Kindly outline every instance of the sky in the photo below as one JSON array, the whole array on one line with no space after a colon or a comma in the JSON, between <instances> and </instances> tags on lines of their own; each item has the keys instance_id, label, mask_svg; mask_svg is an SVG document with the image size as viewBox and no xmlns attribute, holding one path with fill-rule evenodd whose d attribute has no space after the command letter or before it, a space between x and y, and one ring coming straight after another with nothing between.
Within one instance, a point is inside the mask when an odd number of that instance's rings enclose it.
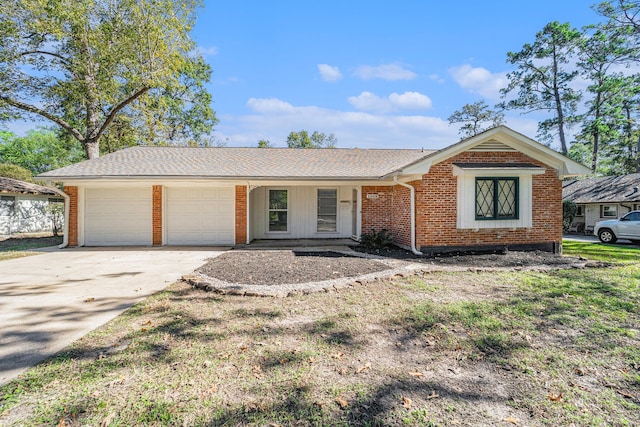
<instances>
[{"instance_id":1,"label":"sky","mask_svg":"<svg viewBox=\"0 0 640 427\"><path fill-rule=\"evenodd\" d=\"M534 41L536 33L551 21L569 22L577 28L602 20L591 7L595 0L478 1L380 0L267 1L249 0L218 1L205 0L192 35L200 51L214 71L209 87L219 121L212 135L216 140L229 146L256 146L259 139L267 139L275 146L286 146L287 135L292 131L306 130L335 134L338 147L381 148L441 148L459 141L458 125L448 125L447 117L465 104L484 99L492 106L499 101L499 88L506 86L506 75L511 69L506 60L506 52L520 50L523 44ZM535 139L537 118L511 111L506 113L506 125ZM35 125L22 123L9 128L19 133Z\"/></svg>"}]
</instances>

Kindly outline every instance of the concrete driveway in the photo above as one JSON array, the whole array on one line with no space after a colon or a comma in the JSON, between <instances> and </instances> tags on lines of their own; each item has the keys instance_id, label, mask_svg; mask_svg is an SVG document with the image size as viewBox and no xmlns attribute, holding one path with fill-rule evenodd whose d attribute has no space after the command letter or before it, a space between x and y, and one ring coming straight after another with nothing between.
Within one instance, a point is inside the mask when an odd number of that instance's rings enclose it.
<instances>
[{"instance_id":1,"label":"concrete driveway","mask_svg":"<svg viewBox=\"0 0 640 427\"><path fill-rule=\"evenodd\" d=\"M203 264L206 259L220 255L226 249L204 248L164 248L103 248L53 249L37 255L0 262L0 385L10 381L27 368L58 352L90 331L107 322L146 297L164 288Z\"/></svg>"}]
</instances>

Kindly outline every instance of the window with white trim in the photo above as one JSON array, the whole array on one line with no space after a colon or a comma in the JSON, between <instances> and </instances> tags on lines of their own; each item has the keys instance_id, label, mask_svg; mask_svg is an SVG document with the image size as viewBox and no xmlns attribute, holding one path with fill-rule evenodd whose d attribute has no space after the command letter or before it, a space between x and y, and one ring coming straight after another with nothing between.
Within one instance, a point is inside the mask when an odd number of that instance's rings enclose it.
<instances>
[{"instance_id":1,"label":"window with white trim","mask_svg":"<svg viewBox=\"0 0 640 427\"><path fill-rule=\"evenodd\" d=\"M337 189L317 189L317 232L337 232Z\"/></svg>"},{"instance_id":2,"label":"window with white trim","mask_svg":"<svg viewBox=\"0 0 640 427\"><path fill-rule=\"evenodd\" d=\"M600 217L603 218L618 218L617 205L601 205L601 210Z\"/></svg>"},{"instance_id":3,"label":"window with white trim","mask_svg":"<svg viewBox=\"0 0 640 427\"><path fill-rule=\"evenodd\" d=\"M519 207L519 199L518 195L519 181L517 177L496 178L488 177L476 177L475 206L475 220L493 220L518 219Z\"/></svg>"},{"instance_id":4,"label":"window with white trim","mask_svg":"<svg viewBox=\"0 0 640 427\"><path fill-rule=\"evenodd\" d=\"M269 189L268 196L268 232L288 232L288 190L284 189Z\"/></svg>"},{"instance_id":5,"label":"window with white trim","mask_svg":"<svg viewBox=\"0 0 640 427\"><path fill-rule=\"evenodd\" d=\"M578 217L584 217L584 206L582 205L577 205L577 208L575 216Z\"/></svg>"}]
</instances>

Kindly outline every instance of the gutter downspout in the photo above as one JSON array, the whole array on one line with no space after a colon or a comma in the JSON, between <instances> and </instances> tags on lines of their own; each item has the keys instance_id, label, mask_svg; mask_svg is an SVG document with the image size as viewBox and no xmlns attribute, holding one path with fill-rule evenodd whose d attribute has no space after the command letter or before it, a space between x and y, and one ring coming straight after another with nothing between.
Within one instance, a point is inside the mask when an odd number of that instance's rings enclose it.
<instances>
[{"instance_id":1,"label":"gutter downspout","mask_svg":"<svg viewBox=\"0 0 640 427\"><path fill-rule=\"evenodd\" d=\"M411 233L411 249L412 253L419 256L423 255L422 252L418 251L416 247L416 243L415 206L415 188L408 184L397 181L397 176L393 176L393 181L397 184L407 188L410 190L410 199Z\"/></svg>"},{"instance_id":2,"label":"gutter downspout","mask_svg":"<svg viewBox=\"0 0 640 427\"><path fill-rule=\"evenodd\" d=\"M62 194L64 198L64 214L63 237L63 241L58 247L60 250L68 246L69 222L70 198L63 189Z\"/></svg>"}]
</instances>

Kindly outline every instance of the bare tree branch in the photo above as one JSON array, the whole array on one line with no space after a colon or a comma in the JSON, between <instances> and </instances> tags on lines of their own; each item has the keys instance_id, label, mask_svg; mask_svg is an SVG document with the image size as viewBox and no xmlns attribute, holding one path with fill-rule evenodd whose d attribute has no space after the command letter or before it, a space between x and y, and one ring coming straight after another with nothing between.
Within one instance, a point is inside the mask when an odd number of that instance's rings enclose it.
<instances>
[{"instance_id":1,"label":"bare tree branch","mask_svg":"<svg viewBox=\"0 0 640 427\"><path fill-rule=\"evenodd\" d=\"M114 119L118 112L135 100L147 92L150 88L145 86L139 90L131 96L123 101L113 108L103 123L96 136L99 137L106 129L111 123Z\"/></svg>"}]
</instances>

